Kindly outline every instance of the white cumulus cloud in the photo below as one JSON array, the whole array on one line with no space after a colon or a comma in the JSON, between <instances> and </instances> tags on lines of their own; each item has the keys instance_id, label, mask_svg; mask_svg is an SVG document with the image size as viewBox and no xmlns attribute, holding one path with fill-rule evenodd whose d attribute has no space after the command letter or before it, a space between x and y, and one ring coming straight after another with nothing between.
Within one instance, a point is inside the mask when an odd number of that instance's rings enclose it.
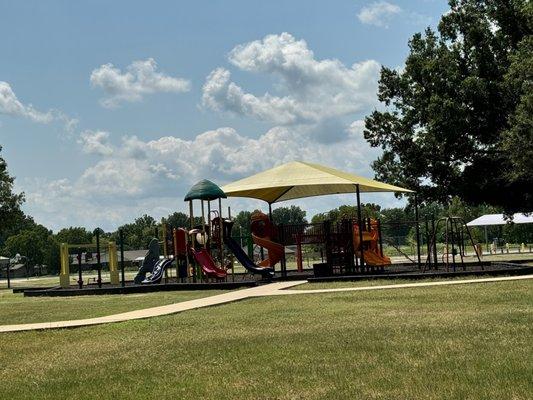
<instances>
[{"instance_id":1,"label":"white cumulus cloud","mask_svg":"<svg viewBox=\"0 0 533 400\"><path fill-rule=\"evenodd\" d=\"M191 83L185 79L177 77L173 77L157 71L158 67L156 61L152 58L134 61L127 67L125 73L110 63L104 64L93 70L90 77L90 81L93 86L102 88L107 96L101 100L101 104L107 108L111 108L119 106L123 102L133 102L142 100L144 95L160 92L172 92L177 93L190 91Z\"/></svg>"},{"instance_id":2,"label":"white cumulus cloud","mask_svg":"<svg viewBox=\"0 0 533 400\"><path fill-rule=\"evenodd\" d=\"M30 104L25 105L18 99L11 87L10 84L4 81L0 81L0 113L3 114L27 118L35 122L42 123L49 123L55 119L52 111L44 112L38 111Z\"/></svg>"},{"instance_id":3,"label":"white cumulus cloud","mask_svg":"<svg viewBox=\"0 0 533 400\"><path fill-rule=\"evenodd\" d=\"M268 35L262 39L236 46L229 54L229 62L243 71L265 74L279 80L276 89L283 93L277 96L267 93L257 96L247 92L231 80L230 72L223 68L216 69L209 74L203 87L202 105L213 110L224 111L282 125L306 123L315 123L321 120L352 114L376 104L376 95L380 66L375 60L368 60L356 63L349 67L338 60L332 59L317 60L313 52L304 40L298 40L289 33L283 33L279 35Z\"/></svg>"},{"instance_id":4,"label":"white cumulus cloud","mask_svg":"<svg viewBox=\"0 0 533 400\"><path fill-rule=\"evenodd\" d=\"M98 153L101 144L111 149L100 153L102 158L89 167L79 177L70 179L31 181L19 189L26 191L27 197L26 209L42 223L55 229L76 223L92 227L100 226L106 229L111 229L142 214L147 213L159 218L177 210L186 211L183 196L194 183L201 179L207 178L221 185L285 162L300 160L315 162L370 176L369 161L375 158L377 150L371 149L361 136L362 121L357 121L344 130L345 138L332 144L309 141L308 127L274 127L256 138L244 136L232 128L226 127L204 132L191 139L185 139L174 136L165 136L155 140L142 140L135 136L124 136L120 145L114 146L107 141L108 135L99 131L86 133L87 141Z\"/></svg>"},{"instance_id":5,"label":"white cumulus cloud","mask_svg":"<svg viewBox=\"0 0 533 400\"><path fill-rule=\"evenodd\" d=\"M202 101L203 105L217 111L228 111L236 114L250 116L262 121L272 122L278 124L289 124L297 122L307 122L315 119L316 116L304 108L293 98L289 96L281 97L271 95L267 93L262 96L256 96L252 94L244 92L242 88L230 81L230 72L223 68L218 68L210 73L203 87L203 94Z\"/></svg>"},{"instance_id":6,"label":"white cumulus cloud","mask_svg":"<svg viewBox=\"0 0 533 400\"><path fill-rule=\"evenodd\" d=\"M79 120L70 117L60 110L49 110L45 112L37 110L30 104L25 104L20 101L14 92L10 84L4 81L0 81L0 114L8 115L14 117L18 117L25 118L37 123L47 124L53 122L58 122L63 124L64 128L67 133L72 133L77 125Z\"/></svg>"},{"instance_id":7,"label":"white cumulus cloud","mask_svg":"<svg viewBox=\"0 0 533 400\"><path fill-rule=\"evenodd\" d=\"M402 9L398 5L390 3L386 1L376 1L362 8L357 15L358 19L364 24L387 28L389 23L394 17L402 12Z\"/></svg>"},{"instance_id":8,"label":"white cumulus cloud","mask_svg":"<svg viewBox=\"0 0 533 400\"><path fill-rule=\"evenodd\" d=\"M81 144L83 152L89 154L110 155L114 152L109 142L109 132L103 131L96 131L86 130L81 132L78 141L79 144Z\"/></svg>"}]
</instances>

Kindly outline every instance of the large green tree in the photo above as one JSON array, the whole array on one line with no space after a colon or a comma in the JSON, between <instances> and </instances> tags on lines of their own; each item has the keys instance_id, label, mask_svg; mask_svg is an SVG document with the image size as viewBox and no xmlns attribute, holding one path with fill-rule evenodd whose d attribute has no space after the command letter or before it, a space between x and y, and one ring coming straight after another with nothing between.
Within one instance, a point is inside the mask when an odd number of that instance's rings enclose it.
<instances>
[{"instance_id":1,"label":"large green tree","mask_svg":"<svg viewBox=\"0 0 533 400\"><path fill-rule=\"evenodd\" d=\"M174 213L169 215L168 217L163 219L163 221L167 226L169 229L178 228L189 228L190 222L189 216L182 212L176 212Z\"/></svg>"},{"instance_id":2,"label":"large green tree","mask_svg":"<svg viewBox=\"0 0 533 400\"><path fill-rule=\"evenodd\" d=\"M242 237L246 237L250 236L251 212L249 211L240 211L235 217L232 231L232 235L236 240Z\"/></svg>"},{"instance_id":3,"label":"large green tree","mask_svg":"<svg viewBox=\"0 0 533 400\"><path fill-rule=\"evenodd\" d=\"M146 249L150 241L155 235L158 224L154 218L146 214L135 219L133 223L126 224L120 227L123 231L125 244L128 248L137 249Z\"/></svg>"},{"instance_id":4,"label":"large green tree","mask_svg":"<svg viewBox=\"0 0 533 400\"><path fill-rule=\"evenodd\" d=\"M378 98L385 106L383 111L375 111L366 118L365 137L373 147L382 147L384 153L372 164L378 179L418 190L421 200L448 203L453 196L458 196L472 204L486 203L504 208L508 212L533 210L533 171L531 165L533 154L531 99L531 42L533 11L532 2L525 0L450 0L450 12L442 17L437 32L427 29L424 34L415 34L409 43L410 52L401 71L383 67L379 83Z\"/></svg>"},{"instance_id":5,"label":"large green tree","mask_svg":"<svg viewBox=\"0 0 533 400\"><path fill-rule=\"evenodd\" d=\"M313 223L321 223L327 219L333 223L337 223L344 219L356 219L358 216L357 210L357 206L353 205L342 205L337 208L333 209L323 213L319 213L314 215L311 221ZM362 218L372 218L376 219L381 217L381 208L379 205L372 203L361 203L361 214Z\"/></svg>"},{"instance_id":6,"label":"large green tree","mask_svg":"<svg viewBox=\"0 0 533 400\"><path fill-rule=\"evenodd\" d=\"M533 174L533 61L533 36L529 36L519 43L517 51L511 56L511 64L508 72L505 77L509 87L510 91L515 97L518 104L514 112L510 117L510 125L508 129L504 131L502 135L504 152L509 156L509 160L511 167L508 172L508 177L513 180L525 180Z\"/></svg>"},{"instance_id":7,"label":"large green tree","mask_svg":"<svg viewBox=\"0 0 533 400\"><path fill-rule=\"evenodd\" d=\"M161 220L166 224L168 229L179 228L190 228L190 219L188 215L182 212L176 212ZM193 226L201 225L202 221L200 216L195 216L193 219ZM213 215L210 216L213 217ZM207 219L207 214L206 217Z\"/></svg>"},{"instance_id":8,"label":"large green tree","mask_svg":"<svg viewBox=\"0 0 533 400\"><path fill-rule=\"evenodd\" d=\"M307 223L306 216L306 211L302 209L298 206L293 205L289 207L278 207L272 211L272 218L274 223L278 225L281 224L289 225L292 224L303 224Z\"/></svg>"},{"instance_id":9,"label":"large green tree","mask_svg":"<svg viewBox=\"0 0 533 400\"><path fill-rule=\"evenodd\" d=\"M24 193L17 194L13 192L13 188L14 178L9 175L7 168L7 164L0 154L0 246L4 242L8 234L18 222L24 219L24 216L20 209L20 207L24 200ZM2 147L0 145L0 152L1 154Z\"/></svg>"},{"instance_id":10,"label":"large green tree","mask_svg":"<svg viewBox=\"0 0 533 400\"><path fill-rule=\"evenodd\" d=\"M56 240L61 243L74 244L83 244L92 243L93 239L93 233L89 231L83 227L70 227L61 229L56 235Z\"/></svg>"},{"instance_id":11,"label":"large green tree","mask_svg":"<svg viewBox=\"0 0 533 400\"><path fill-rule=\"evenodd\" d=\"M50 230L40 224L35 224L28 229L23 230L9 237L4 244L3 251L8 257L13 257L17 254L26 257L29 265L47 265L50 272L57 272L59 265L59 244Z\"/></svg>"}]
</instances>

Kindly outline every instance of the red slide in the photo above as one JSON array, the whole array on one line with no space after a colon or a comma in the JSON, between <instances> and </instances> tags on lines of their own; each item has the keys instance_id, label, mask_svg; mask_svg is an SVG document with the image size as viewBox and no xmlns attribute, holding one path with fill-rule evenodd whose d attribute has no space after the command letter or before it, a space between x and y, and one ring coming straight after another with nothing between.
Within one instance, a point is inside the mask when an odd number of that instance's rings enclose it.
<instances>
[{"instance_id":1,"label":"red slide","mask_svg":"<svg viewBox=\"0 0 533 400\"><path fill-rule=\"evenodd\" d=\"M211 277L219 279L227 277L227 272L223 269L216 266L212 258L208 252L204 249L198 251L193 251L194 257L196 261L201 265L202 271L207 277Z\"/></svg>"},{"instance_id":2,"label":"red slide","mask_svg":"<svg viewBox=\"0 0 533 400\"><path fill-rule=\"evenodd\" d=\"M267 238L262 238L253 234L252 235L253 243L268 250L268 258L260 262L258 265L262 267L267 267L274 268L275 264L281 261L283 257L284 251L284 246L278 243L272 241Z\"/></svg>"}]
</instances>

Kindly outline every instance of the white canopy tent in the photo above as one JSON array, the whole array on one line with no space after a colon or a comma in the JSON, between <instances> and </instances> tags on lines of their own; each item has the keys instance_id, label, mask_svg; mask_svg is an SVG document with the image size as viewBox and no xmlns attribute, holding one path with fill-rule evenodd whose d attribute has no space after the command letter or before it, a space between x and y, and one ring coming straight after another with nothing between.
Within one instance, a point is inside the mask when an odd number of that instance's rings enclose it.
<instances>
[{"instance_id":1,"label":"white canopy tent","mask_svg":"<svg viewBox=\"0 0 533 400\"><path fill-rule=\"evenodd\" d=\"M503 214L486 214L471 221L467 223L467 226L482 226L503 225L507 224L509 221L505 219ZM512 222L516 224L522 224L533 223L533 213L527 217L525 214L518 213L514 214Z\"/></svg>"},{"instance_id":2,"label":"white canopy tent","mask_svg":"<svg viewBox=\"0 0 533 400\"><path fill-rule=\"evenodd\" d=\"M505 219L503 214L486 214L471 221L466 224L469 227L484 227L485 235L485 239L487 250L487 252L489 248L487 226L506 225L510 221ZM513 223L518 224L522 224L533 223L533 213L528 216L522 213L518 213L513 215Z\"/></svg>"}]
</instances>

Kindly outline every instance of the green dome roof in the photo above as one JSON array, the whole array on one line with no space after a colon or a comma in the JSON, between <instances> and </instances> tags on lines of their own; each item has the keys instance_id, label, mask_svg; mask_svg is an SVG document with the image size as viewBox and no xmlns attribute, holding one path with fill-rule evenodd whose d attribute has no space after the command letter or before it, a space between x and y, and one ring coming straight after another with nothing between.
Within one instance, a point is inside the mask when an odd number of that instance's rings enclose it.
<instances>
[{"instance_id":1,"label":"green dome roof","mask_svg":"<svg viewBox=\"0 0 533 400\"><path fill-rule=\"evenodd\" d=\"M196 199L203 200L214 200L220 198L227 198L226 194L222 190L219 186L208 180L205 179L195 184L189 191L185 197L183 201L196 200Z\"/></svg>"}]
</instances>

